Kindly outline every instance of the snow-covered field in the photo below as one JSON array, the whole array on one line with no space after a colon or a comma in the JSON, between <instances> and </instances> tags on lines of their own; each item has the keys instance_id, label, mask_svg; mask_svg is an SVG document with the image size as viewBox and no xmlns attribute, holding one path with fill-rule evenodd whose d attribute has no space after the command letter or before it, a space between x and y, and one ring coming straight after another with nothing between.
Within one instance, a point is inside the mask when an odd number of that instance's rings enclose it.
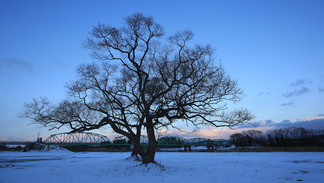
<instances>
[{"instance_id":1,"label":"snow-covered field","mask_svg":"<svg viewBox=\"0 0 324 183\"><path fill-rule=\"evenodd\" d=\"M308 182L324 182L324 153L284 153L280 152L268 153L202 153L188 152L184 153L178 152L160 152L156 154L156 159L163 167L154 164L146 166L134 161L126 160L130 153L94 152L82 152L76 153L59 150L60 151L40 152L35 151L25 152L0 152L0 183L30 182L39 183L62 182L71 183L94 182L121 183L126 182L157 183L161 182L172 183L176 183L183 182L187 183L240 182L270 182L295 182L299 181Z\"/></svg>"}]
</instances>

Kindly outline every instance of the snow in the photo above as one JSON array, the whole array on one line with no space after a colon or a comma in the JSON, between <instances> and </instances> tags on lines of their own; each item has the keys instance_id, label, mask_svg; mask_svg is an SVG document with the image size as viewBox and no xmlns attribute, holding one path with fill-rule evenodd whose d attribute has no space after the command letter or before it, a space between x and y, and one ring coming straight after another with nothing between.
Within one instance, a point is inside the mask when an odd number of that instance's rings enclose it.
<instances>
[{"instance_id":1,"label":"snow","mask_svg":"<svg viewBox=\"0 0 324 183\"><path fill-rule=\"evenodd\" d=\"M122 183L126 182L157 183L161 182L172 183L187 182L185 183L197 182L201 183L226 182L272 182L294 182L298 181L309 182L323 182L324 176L324 152L290 153L281 152L263 153L229 153L185 152L157 152L156 159L160 165L156 164L143 165L139 162L131 160L125 160L130 156L130 152L81 152L75 153L60 149L54 148L52 150L40 152L41 151L17 152L0 152L0 182L3 183L45 182L49 183L54 182L67 182L71 183L75 182L79 183L86 182L115 182Z\"/></svg>"}]
</instances>

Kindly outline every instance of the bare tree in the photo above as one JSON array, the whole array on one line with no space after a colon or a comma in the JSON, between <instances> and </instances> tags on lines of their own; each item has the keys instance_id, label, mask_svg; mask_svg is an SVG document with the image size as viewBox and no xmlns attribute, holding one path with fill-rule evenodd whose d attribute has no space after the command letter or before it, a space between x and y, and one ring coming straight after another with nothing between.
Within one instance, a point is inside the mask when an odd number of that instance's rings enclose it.
<instances>
[{"instance_id":1,"label":"bare tree","mask_svg":"<svg viewBox=\"0 0 324 183\"><path fill-rule=\"evenodd\" d=\"M162 127L173 127L179 129L177 125L184 121L196 125L211 125L215 127L229 127L246 122L252 118L251 114L245 109L226 112L226 102L238 102L242 93L236 82L227 75L221 64L216 62L213 55L214 51L210 45L197 45L189 48L188 43L194 36L190 30L180 31L165 39L163 27L155 22L152 17L147 17L140 13L137 13L125 18L125 26L120 28L102 24L95 26L84 44L85 48L92 50L92 56L101 62L80 65L77 70L78 79L68 84L69 98L57 105L51 104L44 98L25 104L25 110L22 116L31 118L37 123L54 128L59 128L66 125L76 132L96 129L109 125L115 132L128 137L133 145L133 155L140 154L143 163L154 162L157 143L155 135L155 130ZM146 131L149 143L147 148L140 147L140 139L142 130Z\"/></svg>"},{"instance_id":2,"label":"bare tree","mask_svg":"<svg viewBox=\"0 0 324 183\"><path fill-rule=\"evenodd\" d=\"M248 142L247 141L246 136L245 136L240 133L235 133L231 135L230 134L230 139L233 143L235 146L240 147L247 146Z\"/></svg>"},{"instance_id":3,"label":"bare tree","mask_svg":"<svg viewBox=\"0 0 324 183\"><path fill-rule=\"evenodd\" d=\"M259 145L263 144L264 135L263 135L262 131L256 130L248 130L246 131L242 131L242 135L246 137L248 142L247 146L252 146Z\"/></svg>"}]
</instances>

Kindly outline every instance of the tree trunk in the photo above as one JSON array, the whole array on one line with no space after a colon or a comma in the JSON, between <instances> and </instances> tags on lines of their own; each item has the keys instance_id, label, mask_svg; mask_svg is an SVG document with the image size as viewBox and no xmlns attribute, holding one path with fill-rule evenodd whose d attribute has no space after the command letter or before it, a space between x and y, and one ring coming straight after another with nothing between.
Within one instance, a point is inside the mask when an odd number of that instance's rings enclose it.
<instances>
[{"instance_id":1,"label":"tree trunk","mask_svg":"<svg viewBox=\"0 0 324 183\"><path fill-rule=\"evenodd\" d=\"M140 159L138 155L142 154L142 149L140 145L140 139L135 139L131 140L133 147L133 148L131 156L132 157L136 160L140 160Z\"/></svg>"},{"instance_id":2,"label":"tree trunk","mask_svg":"<svg viewBox=\"0 0 324 183\"><path fill-rule=\"evenodd\" d=\"M155 161L155 155L157 147L157 143L156 141L155 134L152 121L152 118L148 117L147 120L147 131L148 139L149 143L148 144L147 151L145 153L141 154L142 159L142 163L146 164L150 163L154 163Z\"/></svg>"}]
</instances>

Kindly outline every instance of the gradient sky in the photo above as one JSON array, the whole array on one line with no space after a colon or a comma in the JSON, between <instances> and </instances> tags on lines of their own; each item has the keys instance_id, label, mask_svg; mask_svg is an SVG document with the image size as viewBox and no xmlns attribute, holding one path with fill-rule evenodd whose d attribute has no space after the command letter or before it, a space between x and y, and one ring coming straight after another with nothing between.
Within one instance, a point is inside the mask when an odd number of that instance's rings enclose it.
<instances>
[{"instance_id":1,"label":"gradient sky","mask_svg":"<svg viewBox=\"0 0 324 183\"><path fill-rule=\"evenodd\" d=\"M74 79L76 66L82 63L94 61L89 57L89 52L81 47L93 26L100 22L119 27L123 25L123 18L136 12L151 16L164 27L167 35L172 34L178 30L191 29L195 35L193 43L212 44L216 49L217 59L221 60L228 73L239 82L239 86L244 90L245 94L241 102L230 107L249 109L256 117L252 122L262 127L269 127L280 126L279 124L290 125L303 124L300 126L313 128L316 121L316 128L324 128L324 0L288 0L250 1L186 0L182 1L168 0L159 1L147 0L132 1L68 0L39 1L33 0L0 0L0 84L0 139L36 139L38 131L44 139L50 134L66 131L66 129L50 131L35 125L29 125L30 119L18 119L17 114L23 110L23 104L41 96L47 96L52 102L57 102L65 98L65 85L67 81ZM206 136L219 137L225 133L231 133L226 129L204 129L199 135ZM98 133L106 134L105 129Z\"/></svg>"}]
</instances>

